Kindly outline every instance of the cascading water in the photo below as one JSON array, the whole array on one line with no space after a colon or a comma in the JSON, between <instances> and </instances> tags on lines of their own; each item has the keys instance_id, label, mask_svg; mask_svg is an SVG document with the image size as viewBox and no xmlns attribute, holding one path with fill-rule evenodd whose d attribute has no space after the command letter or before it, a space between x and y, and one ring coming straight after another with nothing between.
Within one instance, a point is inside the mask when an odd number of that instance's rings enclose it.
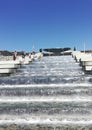
<instances>
[{"instance_id":1,"label":"cascading water","mask_svg":"<svg viewBox=\"0 0 92 130\"><path fill-rule=\"evenodd\" d=\"M25 129L34 130L68 130L81 130L92 129L92 76L84 73L78 63L77 64L71 56L52 56L50 57L44 57L38 60L34 61L30 64L28 65L24 65L14 74L13 74L9 77L0 77L0 124L1 128L6 129L8 127L14 130L15 128L21 130Z\"/></svg>"}]
</instances>

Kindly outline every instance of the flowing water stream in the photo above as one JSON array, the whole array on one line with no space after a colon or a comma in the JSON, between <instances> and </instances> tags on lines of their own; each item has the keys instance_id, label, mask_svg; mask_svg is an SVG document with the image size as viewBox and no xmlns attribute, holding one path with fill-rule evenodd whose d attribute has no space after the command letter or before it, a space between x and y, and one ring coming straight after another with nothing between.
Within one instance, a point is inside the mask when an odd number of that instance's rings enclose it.
<instances>
[{"instance_id":1,"label":"flowing water stream","mask_svg":"<svg viewBox=\"0 0 92 130\"><path fill-rule=\"evenodd\" d=\"M73 56L52 56L50 57L44 57L38 60L34 61L30 64L28 65L24 65L19 68L15 74L13 74L9 77L0 77L0 124L1 128L5 129L10 128L9 130L19 130L73 130L92 130L92 75L85 74L82 70L78 63L76 63L72 57Z\"/></svg>"}]
</instances>

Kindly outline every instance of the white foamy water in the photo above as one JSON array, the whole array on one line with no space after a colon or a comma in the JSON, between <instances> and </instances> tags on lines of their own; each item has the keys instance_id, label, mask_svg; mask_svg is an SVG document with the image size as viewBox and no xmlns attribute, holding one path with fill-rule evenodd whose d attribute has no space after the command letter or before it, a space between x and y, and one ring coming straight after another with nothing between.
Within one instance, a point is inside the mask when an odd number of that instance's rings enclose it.
<instances>
[{"instance_id":1,"label":"white foamy water","mask_svg":"<svg viewBox=\"0 0 92 130\"><path fill-rule=\"evenodd\" d=\"M16 124L23 125L24 124L28 125L27 124L29 125L30 124L34 125L32 124L37 125L37 124L44 125L42 124L49 125L55 125L53 126L57 125L56 126L60 125L61 127L62 123L64 125L68 124L73 125L78 125L76 124L81 125L91 125L92 124L92 120L82 120L80 121L66 120L67 119L59 121L55 120L45 119L46 120L40 119L41 120L37 119L39 120L34 119L33 121L33 119L29 120L22 119L18 119L16 120L5 120L7 121L3 120L0 120L0 124L2 125L3 124L7 125L5 124L15 124L16 121Z\"/></svg>"},{"instance_id":2,"label":"white foamy water","mask_svg":"<svg viewBox=\"0 0 92 130\"><path fill-rule=\"evenodd\" d=\"M0 124L12 124L16 122L18 124L51 124L55 125L70 124L92 124L92 76L84 73L78 63L77 64L71 56L55 56L57 57L51 56L53 57L43 57L42 59L35 61L28 65L24 65L18 70L16 74L13 74L9 77L0 77Z\"/></svg>"},{"instance_id":3,"label":"white foamy water","mask_svg":"<svg viewBox=\"0 0 92 130\"><path fill-rule=\"evenodd\" d=\"M47 103L52 102L62 102L60 103L65 102L76 102L74 103L83 102L92 102L92 97L88 96L90 97L76 96L77 97L73 96L69 97L70 96L64 96L54 97L56 96L50 97L52 96L47 97L41 96L43 97L38 96L40 97L5 97L0 98L0 103L22 103L20 102L24 103L37 102L49 102ZM19 99L21 98L21 100Z\"/></svg>"}]
</instances>

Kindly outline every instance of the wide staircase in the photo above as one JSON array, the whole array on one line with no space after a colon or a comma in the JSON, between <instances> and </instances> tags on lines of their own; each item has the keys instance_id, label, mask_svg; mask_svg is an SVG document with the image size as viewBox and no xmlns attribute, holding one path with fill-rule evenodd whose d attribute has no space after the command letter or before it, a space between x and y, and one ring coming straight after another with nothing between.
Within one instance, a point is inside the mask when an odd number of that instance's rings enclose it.
<instances>
[{"instance_id":1,"label":"wide staircase","mask_svg":"<svg viewBox=\"0 0 92 130\"><path fill-rule=\"evenodd\" d=\"M12 130L66 130L92 130L92 80L91 75L86 75L82 70L78 63L77 64L71 56L53 56L51 57L43 57L40 59L33 62L29 65L24 65L20 68L16 74L12 74L10 77L6 77L0 78L0 129L7 130L5 129Z\"/></svg>"}]
</instances>

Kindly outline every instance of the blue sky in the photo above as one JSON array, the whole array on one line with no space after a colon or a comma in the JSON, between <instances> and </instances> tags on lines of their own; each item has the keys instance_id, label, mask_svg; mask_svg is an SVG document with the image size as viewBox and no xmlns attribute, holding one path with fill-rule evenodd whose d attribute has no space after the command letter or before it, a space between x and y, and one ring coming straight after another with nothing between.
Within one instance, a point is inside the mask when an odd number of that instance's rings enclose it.
<instances>
[{"instance_id":1,"label":"blue sky","mask_svg":"<svg viewBox=\"0 0 92 130\"><path fill-rule=\"evenodd\" d=\"M83 50L85 44L86 49L92 49L92 0L0 0L0 50L11 50L9 51L17 50L22 51L20 50L31 51L32 49L33 44L36 51L40 49L40 48L44 48L65 47L69 47L73 49L75 45L75 47L79 50Z\"/></svg>"}]
</instances>

